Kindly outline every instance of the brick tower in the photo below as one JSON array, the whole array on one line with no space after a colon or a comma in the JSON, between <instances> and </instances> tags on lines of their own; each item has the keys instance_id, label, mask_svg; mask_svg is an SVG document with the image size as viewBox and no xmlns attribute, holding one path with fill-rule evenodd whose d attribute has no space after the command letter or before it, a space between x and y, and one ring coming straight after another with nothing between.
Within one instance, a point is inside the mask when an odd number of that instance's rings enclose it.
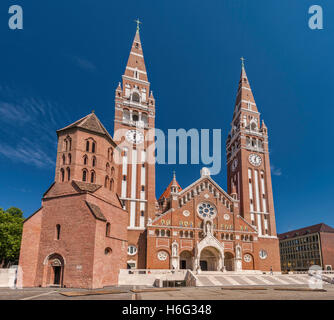
<instances>
[{"instance_id":1,"label":"brick tower","mask_svg":"<svg viewBox=\"0 0 334 320\"><path fill-rule=\"evenodd\" d=\"M242 67L231 128L226 144L227 159L228 193L231 193L234 187L240 201L240 215L257 228L259 237L276 237L276 230L272 188L268 144L268 132L263 120L260 125L260 117L245 70L244 60L242 57Z\"/></svg>"},{"instance_id":2,"label":"brick tower","mask_svg":"<svg viewBox=\"0 0 334 320\"><path fill-rule=\"evenodd\" d=\"M148 219L155 217L155 207L156 203L155 192L155 174L154 141L151 137L154 137L155 115L155 100L150 89L144 59L138 24L137 28L124 74L122 77L122 85L119 83L115 93L115 101L114 138L122 150L122 156L119 160L120 167L119 178L120 183L118 189L118 193L129 215L128 224L128 264L133 267L140 268L146 268L146 226Z\"/></svg>"}]
</instances>

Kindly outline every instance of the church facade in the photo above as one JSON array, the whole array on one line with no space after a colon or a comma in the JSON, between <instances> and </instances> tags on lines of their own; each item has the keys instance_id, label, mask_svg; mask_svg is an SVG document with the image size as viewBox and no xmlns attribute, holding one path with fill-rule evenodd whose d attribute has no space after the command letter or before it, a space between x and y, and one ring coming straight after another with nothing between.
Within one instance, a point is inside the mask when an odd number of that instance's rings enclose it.
<instances>
[{"instance_id":1,"label":"church facade","mask_svg":"<svg viewBox=\"0 0 334 320\"><path fill-rule=\"evenodd\" d=\"M57 131L58 143L55 180L43 196L41 208L26 220L24 224L19 264L22 269L24 287L57 285L69 287L94 288L117 284L119 270L127 268L144 269L190 269L196 272L207 271L240 271L247 270L280 271L279 247L276 232L268 146L268 131L258 111L243 63L231 127L226 142L227 164L227 191L223 190L212 178L207 168L202 169L199 178L190 185L182 189L175 175L161 196L157 199L155 193L155 162L148 160L150 150L154 149L154 139L149 138L155 127L155 100L150 89L138 27L124 74L115 92L114 137L108 133L94 112L66 127Z\"/></svg>"}]
</instances>

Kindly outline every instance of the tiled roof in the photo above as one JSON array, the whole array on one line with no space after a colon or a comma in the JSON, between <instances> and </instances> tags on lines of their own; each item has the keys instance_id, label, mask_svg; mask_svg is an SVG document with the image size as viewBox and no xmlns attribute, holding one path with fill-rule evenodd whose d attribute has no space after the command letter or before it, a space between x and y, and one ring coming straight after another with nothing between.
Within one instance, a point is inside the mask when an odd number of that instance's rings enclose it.
<instances>
[{"instance_id":1,"label":"tiled roof","mask_svg":"<svg viewBox=\"0 0 334 320\"><path fill-rule=\"evenodd\" d=\"M86 116L67 126L61 129L57 130L57 132L58 132L72 128L81 128L100 134L105 135L116 145L113 140L110 134L109 133L102 124L94 112L92 112Z\"/></svg>"},{"instance_id":2,"label":"tiled roof","mask_svg":"<svg viewBox=\"0 0 334 320\"><path fill-rule=\"evenodd\" d=\"M81 191L85 191L93 193L99 189L103 186L91 183L88 183L80 181L77 181L73 180L73 184L78 187Z\"/></svg>"},{"instance_id":3,"label":"tiled roof","mask_svg":"<svg viewBox=\"0 0 334 320\"><path fill-rule=\"evenodd\" d=\"M323 223L321 223L319 224L310 226L294 230L283 233L278 235L278 238L281 240L289 238L291 238L308 234L309 233L323 232L328 233L334 233L334 228L331 227Z\"/></svg>"},{"instance_id":4,"label":"tiled roof","mask_svg":"<svg viewBox=\"0 0 334 320\"><path fill-rule=\"evenodd\" d=\"M173 183L173 179L168 186L164 191L159 198L159 200L158 201L163 198L167 199L168 198L170 197L171 191L171 187ZM178 187L178 191L181 191L182 189L178 182L176 180L176 183Z\"/></svg>"},{"instance_id":5,"label":"tiled roof","mask_svg":"<svg viewBox=\"0 0 334 320\"><path fill-rule=\"evenodd\" d=\"M86 203L88 207L91 211L93 215L94 215L96 219L104 221L108 221L107 220L103 214L98 206L87 201L86 202Z\"/></svg>"}]
</instances>

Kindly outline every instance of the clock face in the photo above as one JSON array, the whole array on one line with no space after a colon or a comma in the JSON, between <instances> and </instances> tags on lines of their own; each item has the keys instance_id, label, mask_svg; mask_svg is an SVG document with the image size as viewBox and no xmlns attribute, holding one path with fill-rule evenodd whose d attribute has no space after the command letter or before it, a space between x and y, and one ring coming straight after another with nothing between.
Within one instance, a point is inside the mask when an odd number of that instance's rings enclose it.
<instances>
[{"instance_id":1,"label":"clock face","mask_svg":"<svg viewBox=\"0 0 334 320\"><path fill-rule=\"evenodd\" d=\"M144 140L144 135L140 132L136 130L130 130L126 132L126 137L127 141L135 144L139 144L143 142Z\"/></svg>"},{"instance_id":2,"label":"clock face","mask_svg":"<svg viewBox=\"0 0 334 320\"><path fill-rule=\"evenodd\" d=\"M262 162L262 158L258 155L254 154L250 154L249 156L249 160L250 164L252 164L254 166L259 166Z\"/></svg>"},{"instance_id":3,"label":"clock face","mask_svg":"<svg viewBox=\"0 0 334 320\"><path fill-rule=\"evenodd\" d=\"M238 164L238 160L236 159L234 159L232 163L232 171L236 171L234 170L236 169Z\"/></svg>"}]
</instances>

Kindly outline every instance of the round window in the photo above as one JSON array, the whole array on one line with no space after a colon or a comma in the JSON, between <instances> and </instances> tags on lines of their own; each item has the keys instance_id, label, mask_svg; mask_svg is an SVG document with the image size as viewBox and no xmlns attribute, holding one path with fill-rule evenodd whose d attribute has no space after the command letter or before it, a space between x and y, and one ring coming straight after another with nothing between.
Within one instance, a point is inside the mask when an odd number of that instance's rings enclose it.
<instances>
[{"instance_id":1,"label":"round window","mask_svg":"<svg viewBox=\"0 0 334 320\"><path fill-rule=\"evenodd\" d=\"M159 251L157 255L157 256L160 261L164 261L167 260L168 255L167 252L163 251Z\"/></svg>"},{"instance_id":2,"label":"round window","mask_svg":"<svg viewBox=\"0 0 334 320\"><path fill-rule=\"evenodd\" d=\"M245 254L244 257L244 261L248 263L252 261L252 256L249 254Z\"/></svg>"},{"instance_id":3,"label":"round window","mask_svg":"<svg viewBox=\"0 0 334 320\"><path fill-rule=\"evenodd\" d=\"M266 259L267 257L267 252L265 250L261 249L259 252L259 255L261 259Z\"/></svg>"},{"instance_id":4,"label":"round window","mask_svg":"<svg viewBox=\"0 0 334 320\"><path fill-rule=\"evenodd\" d=\"M135 255L137 252L137 247L133 245L129 245L128 248L128 254L131 255Z\"/></svg>"},{"instance_id":5,"label":"round window","mask_svg":"<svg viewBox=\"0 0 334 320\"><path fill-rule=\"evenodd\" d=\"M202 219L209 218L213 219L216 216L217 212L216 207L212 204L208 202L203 202L198 205L197 210L198 214Z\"/></svg>"},{"instance_id":6,"label":"round window","mask_svg":"<svg viewBox=\"0 0 334 320\"><path fill-rule=\"evenodd\" d=\"M187 217L191 214L190 213L188 210L184 210L183 213L184 216Z\"/></svg>"}]
</instances>

